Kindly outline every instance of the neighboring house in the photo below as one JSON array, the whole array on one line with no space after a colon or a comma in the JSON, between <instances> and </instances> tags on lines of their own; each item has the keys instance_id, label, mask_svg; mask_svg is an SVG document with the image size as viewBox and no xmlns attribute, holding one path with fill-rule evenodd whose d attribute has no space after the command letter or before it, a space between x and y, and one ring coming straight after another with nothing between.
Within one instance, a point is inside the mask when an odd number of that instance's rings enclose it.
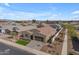
<instances>
[{"instance_id":1,"label":"neighboring house","mask_svg":"<svg viewBox=\"0 0 79 59\"><path fill-rule=\"evenodd\" d=\"M26 39L35 40L39 41L46 42L50 39L51 36L55 35L56 31L57 30L49 26L45 27L43 27L39 28L26 31L20 32L17 37L19 38L17 39L21 38Z\"/></svg>"},{"instance_id":2,"label":"neighboring house","mask_svg":"<svg viewBox=\"0 0 79 59\"><path fill-rule=\"evenodd\" d=\"M26 39L31 40L31 38L32 32L28 31L22 31L21 33L20 31L16 37L18 39Z\"/></svg>"},{"instance_id":3,"label":"neighboring house","mask_svg":"<svg viewBox=\"0 0 79 59\"><path fill-rule=\"evenodd\" d=\"M0 33L5 33L5 29L1 26L0 27Z\"/></svg>"},{"instance_id":4,"label":"neighboring house","mask_svg":"<svg viewBox=\"0 0 79 59\"><path fill-rule=\"evenodd\" d=\"M16 36L17 39L22 39L20 38L24 39L35 40L39 41L46 42L50 39L51 36L54 36L57 31L56 30L56 29L48 25L49 24L42 23L43 26L41 26L41 25L37 28L36 24L32 25L23 26L17 23L13 22L9 23L11 22L9 22L7 23L1 27L0 28L0 32L5 33L5 32L9 33L13 31L17 31L18 33ZM5 31L5 29L6 29L6 30Z\"/></svg>"},{"instance_id":5,"label":"neighboring house","mask_svg":"<svg viewBox=\"0 0 79 59\"><path fill-rule=\"evenodd\" d=\"M48 24L53 28L54 28L58 31L62 28L61 25L57 24Z\"/></svg>"},{"instance_id":6,"label":"neighboring house","mask_svg":"<svg viewBox=\"0 0 79 59\"><path fill-rule=\"evenodd\" d=\"M4 28L10 30L11 31L15 31L20 32L29 30L36 29L38 27L31 25L23 26L15 22L10 22L12 23L9 22L5 25L3 25Z\"/></svg>"},{"instance_id":7,"label":"neighboring house","mask_svg":"<svg viewBox=\"0 0 79 59\"><path fill-rule=\"evenodd\" d=\"M73 25L78 25L79 23L79 21L70 21L69 23Z\"/></svg>"}]
</instances>

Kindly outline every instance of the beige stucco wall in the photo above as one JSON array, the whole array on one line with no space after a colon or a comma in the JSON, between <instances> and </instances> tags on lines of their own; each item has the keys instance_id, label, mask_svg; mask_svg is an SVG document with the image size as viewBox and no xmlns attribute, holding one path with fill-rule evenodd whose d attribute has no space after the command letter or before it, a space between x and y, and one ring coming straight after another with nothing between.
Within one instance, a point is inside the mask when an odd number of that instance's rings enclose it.
<instances>
[{"instance_id":1,"label":"beige stucco wall","mask_svg":"<svg viewBox=\"0 0 79 59\"><path fill-rule=\"evenodd\" d=\"M49 35L45 37L44 42L47 43L47 42L52 35Z\"/></svg>"}]
</instances>

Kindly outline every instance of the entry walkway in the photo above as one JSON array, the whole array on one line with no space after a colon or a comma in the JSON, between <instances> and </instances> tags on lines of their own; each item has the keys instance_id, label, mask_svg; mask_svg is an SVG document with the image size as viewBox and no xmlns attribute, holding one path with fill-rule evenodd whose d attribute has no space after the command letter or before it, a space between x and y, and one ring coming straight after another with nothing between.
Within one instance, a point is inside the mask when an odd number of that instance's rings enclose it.
<instances>
[{"instance_id":1,"label":"entry walkway","mask_svg":"<svg viewBox=\"0 0 79 59\"><path fill-rule=\"evenodd\" d=\"M67 55L67 28L65 31L64 43L63 41L62 53L60 54L65 55Z\"/></svg>"}]
</instances>

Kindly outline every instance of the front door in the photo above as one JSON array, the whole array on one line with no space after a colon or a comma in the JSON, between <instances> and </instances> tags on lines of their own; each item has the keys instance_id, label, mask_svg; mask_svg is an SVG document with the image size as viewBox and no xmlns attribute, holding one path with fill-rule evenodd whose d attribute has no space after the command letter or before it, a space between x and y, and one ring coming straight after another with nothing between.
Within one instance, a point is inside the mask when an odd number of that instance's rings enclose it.
<instances>
[{"instance_id":1,"label":"front door","mask_svg":"<svg viewBox=\"0 0 79 59\"><path fill-rule=\"evenodd\" d=\"M0 30L0 34L2 32L1 28Z\"/></svg>"},{"instance_id":2,"label":"front door","mask_svg":"<svg viewBox=\"0 0 79 59\"><path fill-rule=\"evenodd\" d=\"M31 39L33 40L33 35L31 35Z\"/></svg>"}]
</instances>

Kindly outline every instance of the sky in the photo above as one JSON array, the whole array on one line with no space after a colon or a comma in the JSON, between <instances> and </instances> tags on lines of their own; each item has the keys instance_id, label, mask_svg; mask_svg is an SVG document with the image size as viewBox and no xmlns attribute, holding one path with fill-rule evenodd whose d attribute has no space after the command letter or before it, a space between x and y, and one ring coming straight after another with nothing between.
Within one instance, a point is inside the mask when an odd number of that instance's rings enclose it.
<instances>
[{"instance_id":1,"label":"sky","mask_svg":"<svg viewBox=\"0 0 79 59\"><path fill-rule=\"evenodd\" d=\"M79 20L79 4L77 3L0 3L0 19L4 19L17 20L30 20L34 19L39 20Z\"/></svg>"}]
</instances>

